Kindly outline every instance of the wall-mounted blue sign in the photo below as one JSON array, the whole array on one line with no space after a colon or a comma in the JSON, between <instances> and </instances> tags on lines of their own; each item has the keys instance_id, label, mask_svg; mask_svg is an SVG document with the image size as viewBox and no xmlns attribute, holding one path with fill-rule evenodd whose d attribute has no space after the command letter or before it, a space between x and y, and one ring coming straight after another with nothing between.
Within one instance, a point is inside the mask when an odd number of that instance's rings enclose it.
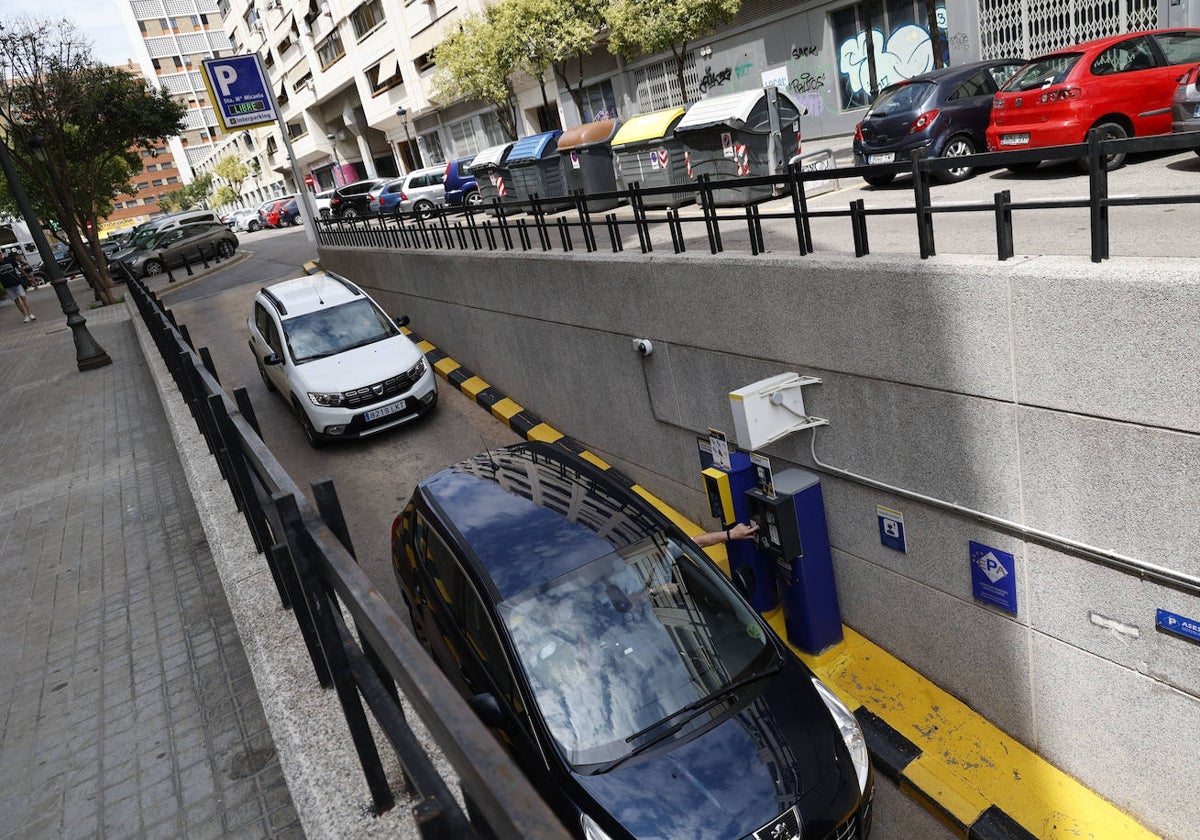
<instances>
[{"instance_id":1,"label":"wall-mounted blue sign","mask_svg":"<svg viewBox=\"0 0 1200 840\"><path fill-rule=\"evenodd\" d=\"M903 513L883 506L877 506L877 519L881 544L886 547L906 554L904 523Z\"/></svg>"},{"instance_id":2,"label":"wall-mounted blue sign","mask_svg":"<svg viewBox=\"0 0 1200 840\"><path fill-rule=\"evenodd\" d=\"M969 546L973 595L975 599L1003 609L1011 613L1017 613L1017 600L1014 559L1012 554L973 541L969 541Z\"/></svg>"},{"instance_id":3,"label":"wall-mounted blue sign","mask_svg":"<svg viewBox=\"0 0 1200 840\"><path fill-rule=\"evenodd\" d=\"M1168 633L1182 637L1194 642L1200 643L1200 621L1169 612L1161 609L1157 609L1156 624L1160 629Z\"/></svg>"},{"instance_id":4,"label":"wall-mounted blue sign","mask_svg":"<svg viewBox=\"0 0 1200 840\"><path fill-rule=\"evenodd\" d=\"M203 60L203 77L214 104L214 109L224 131L274 123L277 119L272 100L268 77L257 55L251 54Z\"/></svg>"}]
</instances>

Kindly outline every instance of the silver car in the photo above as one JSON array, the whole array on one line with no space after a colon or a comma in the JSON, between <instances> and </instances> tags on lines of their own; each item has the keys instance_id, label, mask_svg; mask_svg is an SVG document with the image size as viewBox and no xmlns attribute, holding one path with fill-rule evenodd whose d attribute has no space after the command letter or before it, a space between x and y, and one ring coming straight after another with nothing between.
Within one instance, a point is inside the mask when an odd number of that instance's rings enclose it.
<instances>
[{"instance_id":1,"label":"silver car","mask_svg":"<svg viewBox=\"0 0 1200 840\"><path fill-rule=\"evenodd\" d=\"M1192 132L1200 132L1200 65L1192 67L1181 77L1173 95L1171 107L1172 118L1171 129L1173 133ZM1200 155L1200 134L1196 134L1198 148L1194 149L1195 154Z\"/></svg>"}]
</instances>

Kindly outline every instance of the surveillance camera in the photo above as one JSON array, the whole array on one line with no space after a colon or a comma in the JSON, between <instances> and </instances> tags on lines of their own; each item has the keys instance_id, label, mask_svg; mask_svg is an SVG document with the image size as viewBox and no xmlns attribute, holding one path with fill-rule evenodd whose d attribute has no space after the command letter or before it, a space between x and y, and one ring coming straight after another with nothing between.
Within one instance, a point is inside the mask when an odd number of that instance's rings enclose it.
<instances>
[{"instance_id":1,"label":"surveillance camera","mask_svg":"<svg viewBox=\"0 0 1200 840\"><path fill-rule=\"evenodd\" d=\"M649 356L653 351L653 345L651 341L647 339L633 339L633 345L640 355L645 356Z\"/></svg>"}]
</instances>

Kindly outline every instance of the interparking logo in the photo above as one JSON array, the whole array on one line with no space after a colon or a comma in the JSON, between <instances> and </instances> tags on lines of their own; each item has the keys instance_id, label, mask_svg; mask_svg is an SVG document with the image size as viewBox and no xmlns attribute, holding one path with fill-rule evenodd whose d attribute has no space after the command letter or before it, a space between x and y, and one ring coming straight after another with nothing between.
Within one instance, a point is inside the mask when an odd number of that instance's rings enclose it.
<instances>
[{"instance_id":1,"label":"interparking logo","mask_svg":"<svg viewBox=\"0 0 1200 840\"><path fill-rule=\"evenodd\" d=\"M990 581L994 584L998 582L1009 574L1003 563L997 558L993 552L990 551L975 560L976 565Z\"/></svg>"}]
</instances>

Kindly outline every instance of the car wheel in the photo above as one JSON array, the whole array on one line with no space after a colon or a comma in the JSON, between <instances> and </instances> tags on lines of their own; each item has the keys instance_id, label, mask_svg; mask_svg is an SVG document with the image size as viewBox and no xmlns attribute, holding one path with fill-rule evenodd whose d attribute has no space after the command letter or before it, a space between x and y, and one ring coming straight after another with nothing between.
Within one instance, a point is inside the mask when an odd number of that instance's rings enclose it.
<instances>
[{"instance_id":1,"label":"car wheel","mask_svg":"<svg viewBox=\"0 0 1200 840\"><path fill-rule=\"evenodd\" d=\"M159 275L163 273L163 265L161 261L156 259L151 259L146 261L143 267L143 277L150 277Z\"/></svg>"},{"instance_id":2,"label":"car wheel","mask_svg":"<svg viewBox=\"0 0 1200 840\"><path fill-rule=\"evenodd\" d=\"M328 220L332 217L330 211L326 208L322 208L319 212L320 218L323 220Z\"/></svg>"},{"instance_id":3,"label":"car wheel","mask_svg":"<svg viewBox=\"0 0 1200 840\"><path fill-rule=\"evenodd\" d=\"M294 410L298 413L303 430L310 446L315 449L322 448L325 443L325 439L317 433L306 412L298 401L293 401Z\"/></svg>"},{"instance_id":4,"label":"car wheel","mask_svg":"<svg viewBox=\"0 0 1200 840\"><path fill-rule=\"evenodd\" d=\"M434 205L430 202L426 200L420 200L415 203L412 211L422 219L428 219L432 214Z\"/></svg>"},{"instance_id":5,"label":"car wheel","mask_svg":"<svg viewBox=\"0 0 1200 840\"><path fill-rule=\"evenodd\" d=\"M354 219L358 218L359 214L357 210L353 207L349 207L341 213L341 218L346 219Z\"/></svg>"},{"instance_id":6,"label":"car wheel","mask_svg":"<svg viewBox=\"0 0 1200 840\"><path fill-rule=\"evenodd\" d=\"M256 358L257 368L264 385L269 393L276 391L276 387L270 379L266 372L261 360Z\"/></svg>"},{"instance_id":7,"label":"car wheel","mask_svg":"<svg viewBox=\"0 0 1200 840\"><path fill-rule=\"evenodd\" d=\"M227 240L223 240L218 243L217 248L218 255L222 259L228 259L233 256L235 252L235 248L233 244Z\"/></svg>"},{"instance_id":8,"label":"car wheel","mask_svg":"<svg viewBox=\"0 0 1200 840\"><path fill-rule=\"evenodd\" d=\"M255 232L261 229L261 224L257 220L253 220L248 223L246 228L248 232Z\"/></svg>"},{"instance_id":9,"label":"car wheel","mask_svg":"<svg viewBox=\"0 0 1200 840\"><path fill-rule=\"evenodd\" d=\"M942 151L941 157L946 158L973 155L976 150L973 142L965 135L956 135L950 139ZM955 183L969 178L975 172L969 165L956 168L938 171L935 176L936 180L941 183Z\"/></svg>"},{"instance_id":10,"label":"car wheel","mask_svg":"<svg viewBox=\"0 0 1200 840\"><path fill-rule=\"evenodd\" d=\"M863 176L863 180L870 185L875 186L885 186L891 183L895 179L895 174L889 174L885 175L881 175Z\"/></svg>"},{"instance_id":11,"label":"car wheel","mask_svg":"<svg viewBox=\"0 0 1200 840\"><path fill-rule=\"evenodd\" d=\"M1028 172L1032 172L1040 166L1042 166L1042 161L1027 161L1024 163L1009 163L1006 168L1011 172L1019 175Z\"/></svg>"},{"instance_id":12,"label":"car wheel","mask_svg":"<svg viewBox=\"0 0 1200 840\"><path fill-rule=\"evenodd\" d=\"M464 197L464 204L471 207L475 207L481 205L483 202L483 198L478 190L470 190Z\"/></svg>"},{"instance_id":13,"label":"car wheel","mask_svg":"<svg viewBox=\"0 0 1200 840\"><path fill-rule=\"evenodd\" d=\"M1098 131L1102 140L1116 140L1128 138L1129 134L1123 126L1114 122L1102 122L1092 128ZM1125 152L1114 153L1105 157L1105 169L1109 172L1122 166L1127 156ZM1085 172L1089 171L1088 157L1081 157L1077 162L1080 169Z\"/></svg>"},{"instance_id":14,"label":"car wheel","mask_svg":"<svg viewBox=\"0 0 1200 840\"><path fill-rule=\"evenodd\" d=\"M297 214L291 221L291 226L300 226L302 223L302 219L298 212Z\"/></svg>"}]
</instances>

